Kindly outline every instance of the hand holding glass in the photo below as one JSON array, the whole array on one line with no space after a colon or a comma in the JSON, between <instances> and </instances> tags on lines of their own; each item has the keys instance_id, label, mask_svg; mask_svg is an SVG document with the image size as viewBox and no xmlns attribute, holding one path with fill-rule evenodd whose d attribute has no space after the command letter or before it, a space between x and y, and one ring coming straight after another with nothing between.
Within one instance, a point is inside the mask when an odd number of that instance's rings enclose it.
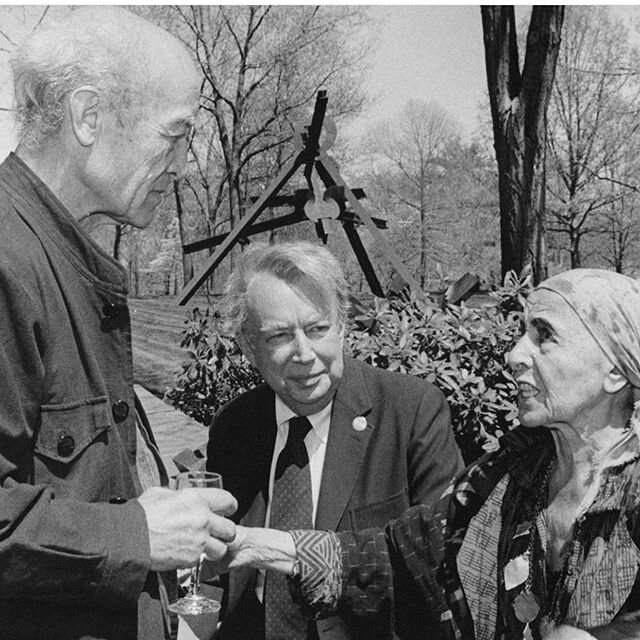
<instances>
[{"instance_id":1,"label":"hand holding glass","mask_svg":"<svg viewBox=\"0 0 640 640\"><path fill-rule=\"evenodd\" d=\"M200 594L200 567L201 563L200 559L191 571L189 590L185 596L168 607L172 612L182 615L196 615L204 613L216 613L220 607L220 603ZM197 471L179 473L176 479L176 489L178 490L189 487L194 488L223 488L221 475L213 472Z\"/></svg>"}]
</instances>

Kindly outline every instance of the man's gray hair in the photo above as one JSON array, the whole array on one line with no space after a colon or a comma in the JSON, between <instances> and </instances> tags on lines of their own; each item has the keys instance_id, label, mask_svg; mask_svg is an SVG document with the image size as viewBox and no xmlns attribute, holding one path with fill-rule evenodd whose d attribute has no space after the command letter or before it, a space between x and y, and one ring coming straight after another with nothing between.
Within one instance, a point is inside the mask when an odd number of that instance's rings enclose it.
<instances>
[{"instance_id":1,"label":"man's gray hair","mask_svg":"<svg viewBox=\"0 0 640 640\"><path fill-rule=\"evenodd\" d=\"M247 288L255 275L261 273L269 274L285 282L306 299L319 300L324 311L336 312L336 321L342 326L346 323L349 307L349 289L343 270L334 255L324 246L302 241L295 241L269 245L261 243L252 245L241 257L240 262L227 280L221 305L222 316L226 330L237 338L243 333L247 318Z\"/></svg>"},{"instance_id":2,"label":"man's gray hair","mask_svg":"<svg viewBox=\"0 0 640 640\"><path fill-rule=\"evenodd\" d=\"M14 53L11 60L14 82L14 101L15 117L19 127L19 142L27 147L36 148L47 139L60 131L64 118L64 98L73 90L84 85L90 85L99 89L108 109L114 110L123 121L132 117L133 98L141 91L140 80L146 59L139 46L141 27L152 26L147 21L123 9L112 7L86 7L71 11L66 19L41 25Z\"/></svg>"}]
</instances>

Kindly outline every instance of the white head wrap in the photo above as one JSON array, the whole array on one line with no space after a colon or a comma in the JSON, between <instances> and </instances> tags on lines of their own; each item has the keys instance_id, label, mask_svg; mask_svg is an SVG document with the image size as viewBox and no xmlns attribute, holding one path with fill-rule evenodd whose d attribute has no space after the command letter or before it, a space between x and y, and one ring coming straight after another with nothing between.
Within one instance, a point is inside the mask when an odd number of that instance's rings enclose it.
<instances>
[{"instance_id":1,"label":"white head wrap","mask_svg":"<svg viewBox=\"0 0 640 640\"><path fill-rule=\"evenodd\" d=\"M554 276L541 283L537 289L547 289L561 296L574 311L608 358L629 381L633 387L640 390L640 283L626 276L613 272L595 269L574 269Z\"/></svg>"}]
</instances>

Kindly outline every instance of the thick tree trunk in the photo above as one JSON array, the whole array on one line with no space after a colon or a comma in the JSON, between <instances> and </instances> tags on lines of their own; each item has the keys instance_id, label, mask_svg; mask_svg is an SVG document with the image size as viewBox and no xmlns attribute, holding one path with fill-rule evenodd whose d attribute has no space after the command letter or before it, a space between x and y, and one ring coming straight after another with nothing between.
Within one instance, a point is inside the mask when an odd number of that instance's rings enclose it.
<instances>
[{"instance_id":1,"label":"thick tree trunk","mask_svg":"<svg viewBox=\"0 0 640 640\"><path fill-rule=\"evenodd\" d=\"M514 10L514 6L483 6L481 10L483 26L487 79L492 116L496 157L498 163L501 229L502 275L513 269L519 273L526 265L530 265L535 283L545 278L547 269L544 223L545 188L546 114L554 78L564 12L563 6L533 6L528 33L524 67L520 73Z\"/></svg>"}]
</instances>

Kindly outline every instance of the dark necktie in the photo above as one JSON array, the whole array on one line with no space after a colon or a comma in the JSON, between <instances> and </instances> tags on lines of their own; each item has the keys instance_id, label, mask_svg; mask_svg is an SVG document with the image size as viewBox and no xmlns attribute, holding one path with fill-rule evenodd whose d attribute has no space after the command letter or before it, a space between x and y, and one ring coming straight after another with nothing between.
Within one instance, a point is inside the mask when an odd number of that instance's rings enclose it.
<instances>
[{"instance_id":1,"label":"dark necktie","mask_svg":"<svg viewBox=\"0 0 640 640\"><path fill-rule=\"evenodd\" d=\"M277 460L270 512L270 527L279 530L301 529L312 529L312 499L309 460L304 439L312 426L306 417L296 417L289 420L289 432L287 441ZM305 640L307 624L300 611L299 607L292 602L285 575L267 571L265 578L264 602L265 606L265 640Z\"/></svg>"}]
</instances>

